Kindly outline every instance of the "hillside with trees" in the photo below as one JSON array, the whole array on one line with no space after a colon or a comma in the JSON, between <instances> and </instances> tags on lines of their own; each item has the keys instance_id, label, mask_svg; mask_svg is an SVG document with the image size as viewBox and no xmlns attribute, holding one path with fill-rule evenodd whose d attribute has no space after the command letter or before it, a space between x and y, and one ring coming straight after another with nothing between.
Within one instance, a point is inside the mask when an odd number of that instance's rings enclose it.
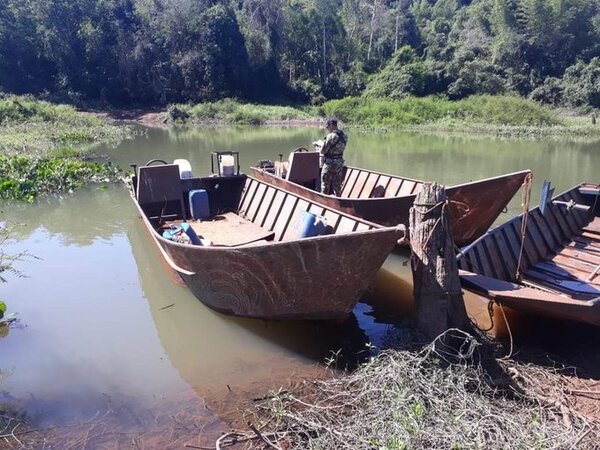
<instances>
[{"instance_id":1,"label":"hillside with trees","mask_svg":"<svg viewBox=\"0 0 600 450\"><path fill-rule=\"evenodd\" d=\"M369 97L402 98L409 96L443 95L456 100L476 94L515 94L552 105L600 107L600 0L75 0L0 0L0 92L21 94L31 93L51 100L126 106L212 101L228 97L263 103L320 103L325 100L362 95Z\"/></svg>"}]
</instances>

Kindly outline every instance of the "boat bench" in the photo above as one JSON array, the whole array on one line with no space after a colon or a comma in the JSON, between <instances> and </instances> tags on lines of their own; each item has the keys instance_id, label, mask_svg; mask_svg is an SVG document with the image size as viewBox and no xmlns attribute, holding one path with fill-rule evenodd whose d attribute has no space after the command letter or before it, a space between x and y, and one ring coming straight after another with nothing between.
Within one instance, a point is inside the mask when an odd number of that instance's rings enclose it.
<instances>
[{"instance_id":1,"label":"boat bench","mask_svg":"<svg viewBox=\"0 0 600 450\"><path fill-rule=\"evenodd\" d=\"M582 236L575 236L571 243L558 251L551 259L538 262L530 267L523 275L523 281L527 284L543 289L547 289L568 294L576 299L588 300L600 296L600 278L598 274L600 266L600 242L600 235L590 233L585 239L586 243L581 242ZM596 218L587 227L595 230L600 223L600 219ZM576 247L578 240L580 245Z\"/></svg>"},{"instance_id":2,"label":"boat bench","mask_svg":"<svg viewBox=\"0 0 600 450\"><path fill-rule=\"evenodd\" d=\"M209 220L187 222L200 238L206 239L212 242L214 246L223 246L234 247L248 244L263 240L272 241L275 235L273 231L266 230L245 218L234 213L227 213L214 216ZM167 222L167 226L177 225L181 221Z\"/></svg>"}]
</instances>

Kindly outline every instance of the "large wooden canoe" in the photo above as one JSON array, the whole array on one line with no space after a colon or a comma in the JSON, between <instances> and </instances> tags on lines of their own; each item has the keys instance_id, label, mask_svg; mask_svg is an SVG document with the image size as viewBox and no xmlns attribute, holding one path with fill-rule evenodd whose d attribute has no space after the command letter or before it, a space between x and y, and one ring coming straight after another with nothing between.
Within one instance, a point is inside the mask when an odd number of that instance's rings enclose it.
<instances>
[{"instance_id":1,"label":"large wooden canoe","mask_svg":"<svg viewBox=\"0 0 600 450\"><path fill-rule=\"evenodd\" d=\"M408 225L409 210L423 181L416 180L354 167L347 167L341 197L326 195L315 190L318 180L309 180L302 176L297 183L258 167L251 167L253 176L266 183L282 188L299 195L310 201L318 202L335 210L376 223L388 226L400 224ZM521 186L530 171L527 170L452 186L446 189L450 202L449 207L454 241L459 246L467 245L485 233L504 209ZM302 170L307 174L318 174L318 166L309 170ZM290 178L294 175L290 165ZM302 158L306 160L305 153L300 153ZM314 164L314 158L310 162Z\"/></svg>"},{"instance_id":2,"label":"large wooden canoe","mask_svg":"<svg viewBox=\"0 0 600 450\"><path fill-rule=\"evenodd\" d=\"M178 273L193 293L206 305L222 313L265 319L343 319L349 314L398 240L405 236L402 227L384 227L353 217L246 175L216 176L181 179L178 166L174 164L140 166L131 182L131 194L145 225L168 265ZM208 192L211 218L200 221L188 219L186 223L205 239L206 246L181 243L163 237L164 230L187 220L191 215L188 193L199 188ZM327 224L324 235L299 238L299 221L307 211L324 218Z\"/></svg>"},{"instance_id":3,"label":"large wooden canoe","mask_svg":"<svg viewBox=\"0 0 600 450\"><path fill-rule=\"evenodd\" d=\"M584 322L600 326L600 185L582 184L556 197L546 205L544 214L539 206L531 209L526 218L526 229L523 241L521 227L525 217L521 215L492 230L461 252L458 258L462 284L467 289L499 303L525 312ZM519 268L519 256L523 242L522 255Z\"/></svg>"}]
</instances>

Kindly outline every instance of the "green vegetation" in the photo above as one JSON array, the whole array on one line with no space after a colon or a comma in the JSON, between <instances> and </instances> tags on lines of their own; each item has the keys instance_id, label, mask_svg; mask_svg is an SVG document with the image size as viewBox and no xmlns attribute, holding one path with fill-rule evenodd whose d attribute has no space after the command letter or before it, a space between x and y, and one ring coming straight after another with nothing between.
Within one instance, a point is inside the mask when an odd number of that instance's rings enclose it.
<instances>
[{"instance_id":1,"label":"green vegetation","mask_svg":"<svg viewBox=\"0 0 600 450\"><path fill-rule=\"evenodd\" d=\"M456 100L473 95L514 95L556 105L587 108L600 106L600 3L596 0L251 0L83 0L69 1L41 0L30 2L3 0L0 9L0 90L13 93L29 93L81 104L144 105L210 102L233 96L254 103L288 103L321 104L326 100L363 95L397 99L409 96L445 95ZM242 122L256 122L265 118L253 115L237 118Z\"/></svg>"},{"instance_id":2,"label":"green vegetation","mask_svg":"<svg viewBox=\"0 0 600 450\"><path fill-rule=\"evenodd\" d=\"M118 142L127 136L127 130L122 127L111 125L92 115L79 112L70 106L53 104L26 97L13 97L0 99L0 153L12 155L43 156L63 156L67 153L71 156L78 156L99 142Z\"/></svg>"},{"instance_id":3,"label":"green vegetation","mask_svg":"<svg viewBox=\"0 0 600 450\"><path fill-rule=\"evenodd\" d=\"M22 156L0 156L0 199L17 199L33 201L37 195L46 193L68 191L81 187L88 183L100 183L120 180L120 170L109 165L58 157L33 158Z\"/></svg>"},{"instance_id":4,"label":"green vegetation","mask_svg":"<svg viewBox=\"0 0 600 450\"><path fill-rule=\"evenodd\" d=\"M321 108L326 116L336 116L348 123L376 126L387 126L396 127L406 125L419 125L436 123L489 124L499 126L507 125L512 126L534 126L545 127L565 124L562 119L548 108L531 101L515 97L474 96L461 100L455 101L434 97L408 97L396 100L364 97L360 98L348 98L326 102Z\"/></svg>"},{"instance_id":5,"label":"green vegetation","mask_svg":"<svg viewBox=\"0 0 600 450\"><path fill-rule=\"evenodd\" d=\"M18 199L33 201L38 194L72 190L86 183L112 181L119 177L118 169L106 165L82 160L91 146L101 142L117 142L127 136L126 129L105 123L100 119L91 115L78 112L72 107L64 105L56 105L23 97L11 97L0 100L0 199Z\"/></svg>"},{"instance_id":6,"label":"green vegetation","mask_svg":"<svg viewBox=\"0 0 600 450\"><path fill-rule=\"evenodd\" d=\"M288 121L316 122L322 116L336 116L348 125L373 127L442 129L463 131L476 130L498 131L506 129L510 133L517 133L521 130L552 133L576 132L580 134L600 133L591 126L591 122L585 126L580 118L566 118L563 113L533 101L511 96L496 96L484 95L470 97L460 100L454 101L441 97L408 97L397 99L384 99L367 96L330 100L319 106L296 108L242 103L231 99L204 103L193 106L179 104L169 106L169 118L172 123L259 125L273 123L277 124Z\"/></svg>"},{"instance_id":7,"label":"green vegetation","mask_svg":"<svg viewBox=\"0 0 600 450\"><path fill-rule=\"evenodd\" d=\"M308 110L291 107L253 104L242 103L231 99L226 99L213 102L201 103L193 106L180 104L176 105L171 105L168 110L171 121L182 123L188 122L197 123L225 123L243 125L261 125L271 121L281 121L291 119L310 119L311 116Z\"/></svg>"}]
</instances>

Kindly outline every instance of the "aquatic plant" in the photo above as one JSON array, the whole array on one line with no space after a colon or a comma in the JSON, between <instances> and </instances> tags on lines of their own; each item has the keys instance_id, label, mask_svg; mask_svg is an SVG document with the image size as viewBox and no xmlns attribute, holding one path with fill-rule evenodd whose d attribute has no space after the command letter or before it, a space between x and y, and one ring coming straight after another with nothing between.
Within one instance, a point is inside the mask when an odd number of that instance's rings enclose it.
<instances>
[{"instance_id":1,"label":"aquatic plant","mask_svg":"<svg viewBox=\"0 0 600 450\"><path fill-rule=\"evenodd\" d=\"M9 155L0 157L0 199L14 199L32 201L40 194L73 190L79 188L88 183L97 183L114 182L121 179L121 172L119 168L112 165L61 157L45 157L39 158L33 157Z\"/></svg>"},{"instance_id":2,"label":"aquatic plant","mask_svg":"<svg viewBox=\"0 0 600 450\"><path fill-rule=\"evenodd\" d=\"M131 136L132 131L129 127L117 126L91 114L79 112L69 105L59 105L37 100L30 97L11 96L0 100L0 152L4 154L38 156L44 156L64 148L73 148L80 152L87 151L94 145L101 143L116 144L122 140Z\"/></svg>"}]
</instances>

